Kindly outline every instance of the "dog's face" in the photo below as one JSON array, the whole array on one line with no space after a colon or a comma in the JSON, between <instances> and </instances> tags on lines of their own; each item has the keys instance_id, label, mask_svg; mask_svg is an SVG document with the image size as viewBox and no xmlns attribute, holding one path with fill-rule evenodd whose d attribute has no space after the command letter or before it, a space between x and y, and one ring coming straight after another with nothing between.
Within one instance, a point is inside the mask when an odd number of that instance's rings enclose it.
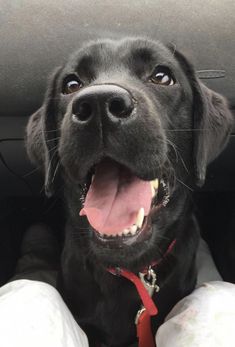
<instances>
[{"instance_id":1,"label":"dog's face","mask_svg":"<svg viewBox=\"0 0 235 347\"><path fill-rule=\"evenodd\" d=\"M29 153L32 159L45 167L46 189L48 193L53 191L58 172L67 189L66 197L68 202L73 225L79 225L82 218L85 222L81 233L86 238L94 255L108 265L127 265L152 257L161 242L167 243L169 238L175 237L169 227L177 221L182 212L188 187L193 185L195 180L200 184L204 182L206 165L220 152L227 140L231 118L224 99L198 82L191 66L181 54L156 42L139 39L130 39L119 41L108 40L89 44L80 50L68 60L67 64L56 71L48 90L44 105L31 119L28 126L28 143Z\"/></svg>"}]
</instances>

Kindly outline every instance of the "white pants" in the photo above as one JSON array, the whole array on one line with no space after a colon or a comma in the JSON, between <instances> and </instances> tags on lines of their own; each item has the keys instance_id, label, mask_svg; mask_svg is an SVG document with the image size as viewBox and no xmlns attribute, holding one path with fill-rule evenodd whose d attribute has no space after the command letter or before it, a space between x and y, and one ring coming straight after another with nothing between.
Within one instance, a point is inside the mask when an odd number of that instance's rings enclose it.
<instances>
[{"instance_id":1,"label":"white pants","mask_svg":"<svg viewBox=\"0 0 235 347\"><path fill-rule=\"evenodd\" d=\"M190 295L182 300L175 306L167 317L165 322L158 330L156 337L157 347L235 347L235 285L230 283L219 281L208 282L198 288Z\"/></svg>"},{"instance_id":2,"label":"white pants","mask_svg":"<svg viewBox=\"0 0 235 347\"><path fill-rule=\"evenodd\" d=\"M51 286L42 282L27 280L17 280L4 285L0 290L0 346L5 347L88 347L88 343L86 335L77 324L57 291Z\"/></svg>"},{"instance_id":3,"label":"white pants","mask_svg":"<svg viewBox=\"0 0 235 347\"><path fill-rule=\"evenodd\" d=\"M41 282L26 280L16 280L0 288L0 347L88 347L87 336L77 324L57 291L51 286ZM219 276L216 270L212 270L213 261L207 259L204 263L208 267L207 272L211 281L201 285L200 281L205 279L205 267L201 273L199 263L199 287L190 295L182 300L175 306L166 319L165 323L160 327L156 335L157 347L235 347L235 285L225 282L212 280ZM206 248L203 244L204 256L206 253Z\"/></svg>"}]
</instances>

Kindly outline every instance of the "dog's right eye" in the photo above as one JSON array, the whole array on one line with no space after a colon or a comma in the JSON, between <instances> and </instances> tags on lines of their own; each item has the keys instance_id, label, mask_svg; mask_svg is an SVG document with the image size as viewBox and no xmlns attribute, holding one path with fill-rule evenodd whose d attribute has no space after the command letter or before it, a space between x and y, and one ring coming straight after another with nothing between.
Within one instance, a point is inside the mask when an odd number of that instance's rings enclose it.
<instances>
[{"instance_id":1,"label":"dog's right eye","mask_svg":"<svg viewBox=\"0 0 235 347\"><path fill-rule=\"evenodd\" d=\"M71 94L77 92L82 86L82 82L75 76L70 77L72 78L67 78L64 82L62 93L65 94Z\"/></svg>"}]
</instances>

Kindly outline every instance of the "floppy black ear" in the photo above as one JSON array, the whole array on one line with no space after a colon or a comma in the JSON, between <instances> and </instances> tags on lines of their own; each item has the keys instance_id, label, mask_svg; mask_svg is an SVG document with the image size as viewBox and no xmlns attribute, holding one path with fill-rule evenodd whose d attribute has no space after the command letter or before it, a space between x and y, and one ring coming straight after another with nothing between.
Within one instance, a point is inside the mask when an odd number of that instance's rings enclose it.
<instances>
[{"instance_id":1,"label":"floppy black ear","mask_svg":"<svg viewBox=\"0 0 235 347\"><path fill-rule=\"evenodd\" d=\"M51 78L42 107L30 117L26 131L26 141L27 151L30 158L36 165L43 169L45 177L45 192L48 197L52 196L55 191L56 180L58 180L59 157L58 156L58 142L59 132L57 118L57 103L55 102L57 91L57 81L62 68L57 68Z\"/></svg>"},{"instance_id":2,"label":"floppy black ear","mask_svg":"<svg viewBox=\"0 0 235 347\"><path fill-rule=\"evenodd\" d=\"M198 186L202 186L205 180L206 174L206 166L217 157L224 148L228 141L230 132L232 131L233 119L226 101L224 97L208 88L197 80L194 86L194 129L200 129L194 133L194 158L196 178L196 183Z\"/></svg>"},{"instance_id":3,"label":"floppy black ear","mask_svg":"<svg viewBox=\"0 0 235 347\"><path fill-rule=\"evenodd\" d=\"M224 148L228 141L230 132L231 132L233 123L233 118L225 98L219 94L211 90L199 81L192 66L182 54L177 51L173 51L176 58L180 63L188 78L192 88L193 96L193 129L194 127L193 136L193 155L194 163L195 181L198 186L202 186L205 180L207 165L217 157Z\"/></svg>"}]
</instances>

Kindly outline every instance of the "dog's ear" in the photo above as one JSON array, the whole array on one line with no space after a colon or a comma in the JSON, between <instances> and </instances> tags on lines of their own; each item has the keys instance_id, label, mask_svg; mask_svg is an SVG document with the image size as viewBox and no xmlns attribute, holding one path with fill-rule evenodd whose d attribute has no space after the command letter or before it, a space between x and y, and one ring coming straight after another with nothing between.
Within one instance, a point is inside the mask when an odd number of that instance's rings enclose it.
<instances>
[{"instance_id":1,"label":"dog's ear","mask_svg":"<svg viewBox=\"0 0 235 347\"><path fill-rule=\"evenodd\" d=\"M204 183L206 175L206 171L207 165L217 157L224 148L228 141L230 132L231 132L233 123L233 118L225 98L219 94L211 90L199 81L192 66L182 54L177 51L173 51L174 55L178 61L189 79L193 94L193 156L194 162L195 182L198 186L202 186Z\"/></svg>"},{"instance_id":2,"label":"dog's ear","mask_svg":"<svg viewBox=\"0 0 235 347\"><path fill-rule=\"evenodd\" d=\"M51 77L49 83L42 107L31 116L28 123L26 131L26 146L29 157L34 164L43 169L45 177L45 192L48 197L52 196L55 191L56 180L59 174L58 169L59 165L58 148L58 141L59 133L57 117L57 103L55 102L57 91L57 82L62 68L57 68Z\"/></svg>"},{"instance_id":3,"label":"dog's ear","mask_svg":"<svg viewBox=\"0 0 235 347\"><path fill-rule=\"evenodd\" d=\"M196 184L201 187L204 183L206 175L206 171L207 165L215 159L220 153L223 150L229 139L229 135L232 129L233 119L226 101L224 97L208 88L203 84L197 80L194 82L194 130L195 128L194 137L194 161L196 177Z\"/></svg>"}]
</instances>

